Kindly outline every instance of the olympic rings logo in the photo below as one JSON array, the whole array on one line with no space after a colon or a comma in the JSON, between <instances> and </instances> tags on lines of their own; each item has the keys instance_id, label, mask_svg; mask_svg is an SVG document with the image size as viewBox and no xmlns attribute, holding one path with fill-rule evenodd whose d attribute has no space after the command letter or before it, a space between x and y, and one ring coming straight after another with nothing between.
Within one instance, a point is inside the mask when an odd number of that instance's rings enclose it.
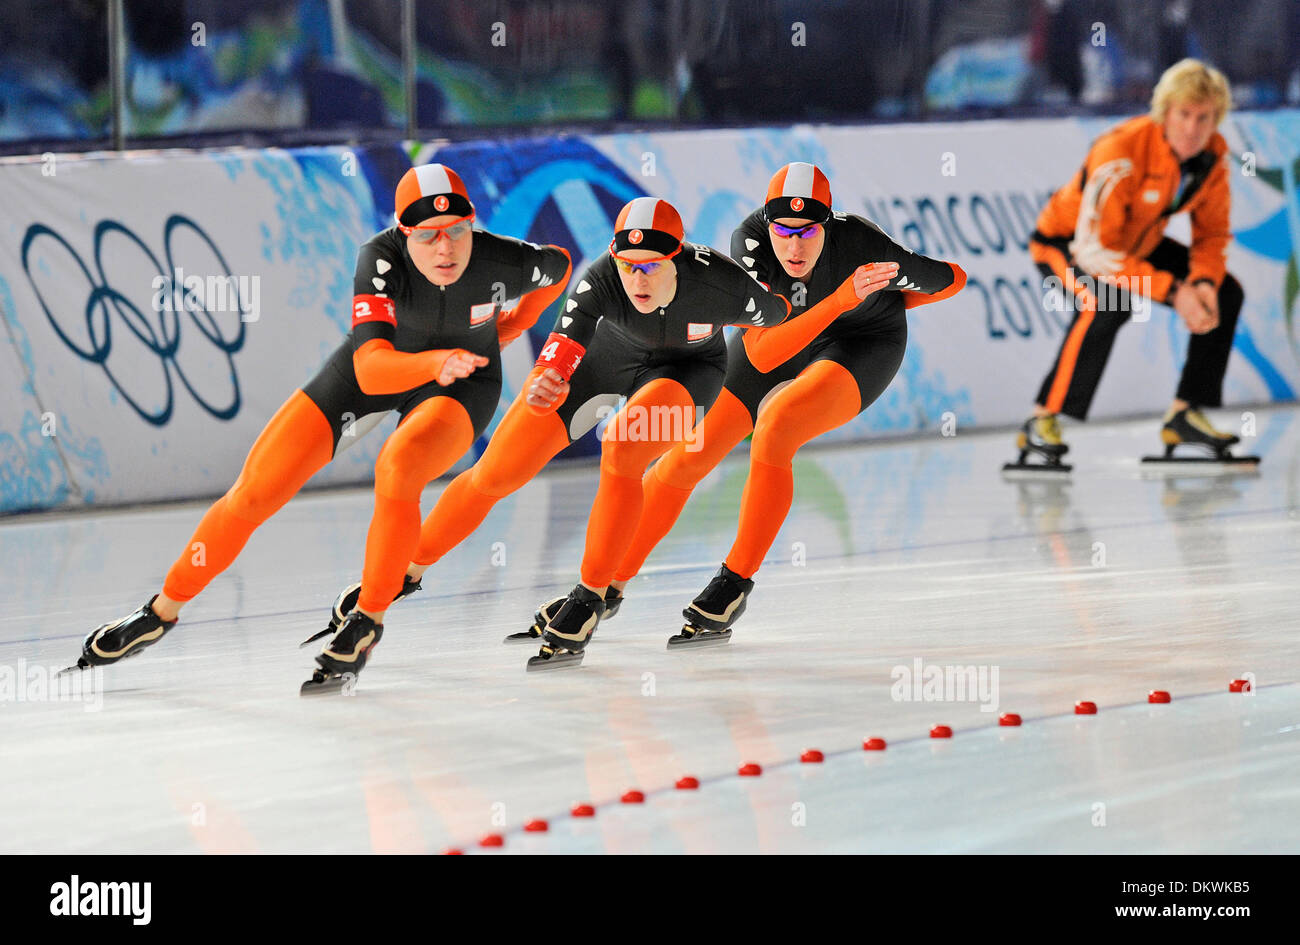
<instances>
[{"instance_id":1,"label":"olympic rings logo","mask_svg":"<svg viewBox=\"0 0 1300 945\"><path fill-rule=\"evenodd\" d=\"M205 231L189 217L173 213L164 224L163 245L166 269L145 242L126 226L114 220L101 220L94 229L94 273L65 237L45 224L31 224L26 232L21 249L22 265L45 315L60 340L82 360L99 365L114 388L143 420L158 427L169 423L174 407L172 372L202 409L220 420L235 417L242 404L233 355L243 347L246 327L242 318L233 337L225 337L217 320L197 292L187 291L175 293L179 304L151 305L155 318L151 319L125 293L110 285L103 263L105 241L111 237L123 239L141 251L165 281L178 270L174 260L173 243L177 233L186 229L208 247L233 287L238 285L223 255ZM43 240L55 244L74 260L90 289L83 311L84 328L64 329L30 268L33 247ZM159 408L152 408L131 395L108 363L113 349L113 318L114 314L137 341L160 360L165 391ZM225 403L212 403L199 391L177 361L182 345L180 312L182 308L199 333L224 358L229 370L230 395ZM42 257L37 270L45 274L52 272L47 259ZM234 288L236 308L245 308ZM138 384L139 375L133 372L126 375ZM195 364L207 362L190 356Z\"/></svg>"}]
</instances>

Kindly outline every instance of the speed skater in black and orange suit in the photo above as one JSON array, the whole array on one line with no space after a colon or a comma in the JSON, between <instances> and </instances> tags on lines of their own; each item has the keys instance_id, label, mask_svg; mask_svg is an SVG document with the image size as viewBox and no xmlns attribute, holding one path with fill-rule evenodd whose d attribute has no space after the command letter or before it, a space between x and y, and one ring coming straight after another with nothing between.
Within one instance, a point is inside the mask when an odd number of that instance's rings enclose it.
<instances>
[{"instance_id":1,"label":"speed skater in black and orange suit","mask_svg":"<svg viewBox=\"0 0 1300 945\"><path fill-rule=\"evenodd\" d=\"M485 429L499 402L502 381L500 347L517 337L563 292L571 269L567 251L472 229L474 209L460 176L442 164L430 164L407 170L394 194L396 225L375 235L360 248L355 269L352 331L312 380L294 392L259 434L233 487L210 507L156 594L131 615L93 630L85 640L77 667L110 664L143 651L175 626L182 608L235 560L254 530L290 500L336 454L346 428L360 417L396 410L402 418L380 451L375 470L375 506L361 593L362 606L382 610L390 601L419 585L403 581L403 571L420 538L419 496L424 486L458 460ZM378 631L326 647L326 659L364 663L364 653L378 641ZM515 309L502 311L501 298L521 297Z\"/></svg>"}]
</instances>

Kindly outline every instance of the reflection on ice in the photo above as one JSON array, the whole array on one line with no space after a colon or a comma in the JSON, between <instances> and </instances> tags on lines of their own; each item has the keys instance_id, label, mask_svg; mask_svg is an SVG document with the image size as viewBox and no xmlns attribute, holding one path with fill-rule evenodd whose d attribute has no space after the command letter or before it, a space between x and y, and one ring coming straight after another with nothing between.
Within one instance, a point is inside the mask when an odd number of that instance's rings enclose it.
<instances>
[{"instance_id":1,"label":"reflection on ice","mask_svg":"<svg viewBox=\"0 0 1300 945\"><path fill-rule=\"evenodd\" d=\"M1069 481L1002 481L1011 434L969 434L809 451L796 458L796 501L729 644L673 653L664 644L731 545L746 465L742 454L701 483L681 522L630 585L620 615L603 626L576 671L526 675L528 650L499 642L575 581L596 474L590 466L557 469L501 503L476 534L425 576L424 589L390 611L383 642L349 697L301 700L296 693L312 662L295 644L320 627L337 590L357 577L372 498L364 491L305 494L281 511L155 649L103 672L99 712L67 700L0 697L4 759L0 851L436 851L500 832L506 851L1294 851L1300 843L1290 790L1300 772L1300 656L1296 655L1300 446L1293 410L1263 410L1248 450L1264 457L1257 474L1145 478L1137 459L1152 448L1152 421L1072 427ZM0 525L1 667L67 664L88 630L137 606L154 588L202 510L192 505L13 520ZM897 689L897 667L970 669L987 690ZM1252 674L1254 693L1228 693L1229 681ZM735 776L745 760L763 765L761 778ZM647 795L639 806L616 803L630 787ZM1074 716L1077 700L1096 701L1097 716ZM1022 727L998 727L998 712L1022 715ZM1172 692L1169 705L1147 705L1150 689ZM575 801L594 805L594 818L570 817ZM547 834L522 829L535 816L551 821ZM863 752L865 737L886 738L887 750ZM952 739L929 739L933 724L952 726ZM808 748L823 752L823 764L799 764ZM699 790L675 790L684 774L699 778Z\"/></svg>"}]
</instances>

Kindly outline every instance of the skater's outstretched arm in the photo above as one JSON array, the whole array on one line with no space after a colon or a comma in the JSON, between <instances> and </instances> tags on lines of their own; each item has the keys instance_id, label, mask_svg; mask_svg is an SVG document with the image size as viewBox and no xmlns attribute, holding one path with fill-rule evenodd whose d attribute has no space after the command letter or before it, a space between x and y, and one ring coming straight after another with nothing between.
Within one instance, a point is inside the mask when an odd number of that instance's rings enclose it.
<instances>
[{"instance_id":1,"label":"skater's outstretched arm","mask_svg":"<svg viewBox=\"0 0 1300 945\"><path fill-rule=\"evenodd\" d=\"M965 285L966 275L960 266L914 253L891 239L876 225L857 215L838 213L825 225L845 256L864 265L854 274L855 288L847 278L834 293L775 330L748 331L745 336L745 350L755 367L766 373L795 355L844 313L858 309L868 297L884 289L901 293L906 308L952 297ZM747 222L733 233L732 248L751 269L753 277L765 282L772 278L767 269L776 262L761 242L768 237ZM870 278L862 270L872 265Z\"/></svg>"},{"instance_id":2,"label":"skater's outstretched arm","mask_svg":"<svg viewBox=\"0 0 1300 945\"><path fill-rule=\"evenodd\" d=\"M868 296L887 287L894 280L898 270L896 263L862 265L837 288L833 294L810 308L802 315L776 327L748 329L744 337L745 350L754 366L764 373L774 370L805 347L840 315L855 308Z\"/></svg>"},{"instance_id":3,"label":"skater's outstretched arm","mask_svg":"<svg viewBox=\"0 0 1300 945\"><path fill-rule=\"evenodd\" d=\"M400 393L423 385L434 379L444 387L468 375L476 368L487 366L488 359L461 349L440 349L411 353L396 351L391 342L380 339L372 339L357 349L353 356L353 364L359 388L367 395L379 395Z\"/></svg>"},{"instance_id":4,"label":"skater's outstretched arm","mask_svg":"<svg viewBox=\"0 0 1300 945\"><path fill-rule=\"evenodd\" d=\"M533 263L534 269L538 274L537 281L544 284L525 293L515 308L502 312L498 317L497 326L499 346L504 348L533 326L541 313L560 297L567 285L572 271L571 256L563 247L549 245L542 248L545 252L539 251L537 260ZM562 272L559 260L555 258L555 253L562 254Z\"/></svg>"},{"instance_id":5,"label":"skater's outstretched arm","mask_svg":"<svg viewBox=\"0 0 1300 945\"><path fill-rule=\"evenodd\" d=\"M963 268L954 263L948 262L944 264L951 268L952 276L952 281L948 286L933 293L909 290L902 290L905 309L910 309L934 302L942 301L955 295L965 287L967 280L967 275Z\"/></svg>"},{"instance_id":6,"label":"skater's outstretched arm","mask_svg":"<svg viewBox=\"0 0 1300 945\"><path fill-rule=\"evenodd\" d=\"M898 271L894 283L889 287L891 291L900 291L907 309L947 299L957 294L966 284L967 275L959 265L913 252L891 238L872 222L856 216L849 218L863 225L857 231L865 241L862 249L871 259L898 264Z\"/></svg>"}]
</instances>

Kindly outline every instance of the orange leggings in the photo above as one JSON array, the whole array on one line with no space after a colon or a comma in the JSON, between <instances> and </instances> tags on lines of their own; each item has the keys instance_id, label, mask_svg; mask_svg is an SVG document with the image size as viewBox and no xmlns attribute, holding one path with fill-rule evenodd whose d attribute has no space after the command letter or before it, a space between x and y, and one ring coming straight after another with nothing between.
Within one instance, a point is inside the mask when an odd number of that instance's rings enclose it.
<instances>
[{"instance_id":1,"label":"orange leggings","mask_svg":"<svg viewBox=\"0 0 1300 945\"><path fill-rule=\"evenodd\" d=\"M726 559L727 567L744 578L751 577L758 569L787 516L793 497L792 457L804 443L853 419L861 410L860 390L850 371L834 361L822 360L811 363L790 383L773 394L763 406L753 430L749 474L744 488L737 537ZM748 410L726 388L700 425L699 436L704 449L694 452L675 446L644 478L645 506L636 533L616 573L617 580L628 580L638 572L650 552L673 526L693 488L751 429Z\"/></svg>"},{"instance_id":2,"label":"orange leggings","mask_svg":"<svg viewBox=\"0 0 1300 945\"><path fill-rule=\"evenodd\" d=\"M435 397L419 404L405 416L381 449L375 468L375 508L368 534L358 608L373 614L383 614L401 589L403 577L419 543L421 532L419 498L426 485L450 468L473 444L474 426L465 407L451 397Z\"/></svg>"},{"instance_id":3,"label":"orange leggings","mask_svg":"<svg viewBox=\"0 0 1300 945\"><path fill-rule=\"evenodd\" d=\"M687 438L695 424L693 397L680 382L666 378L657 378L639 389L607 426L603 435L599 486L589 519L581 576L582 583L593 589L602 590L609 585L630 543L642 510L643 496L642 479L650 462Z\"/></svg>"},{"instance_id":4,"label":"orange leggings","mask_svg":"<svg viewBox=\"0 0 1300 945\"><path fill-rule=\"evenodd\" d=\"M299 390L280 408L256 440L233 487L206 512L187 547L168 572L162 593L181 603L191 600L234 561L255 529L288 502L333 456L334 442L330 424L316 404ZM376 504L368 538L361 607L381 613L400 589L404 572L419 535L419 495L426 484L441 474L470 448L473 438L472 424L463 406L449 397L436 397L419 404L405 418L381 450L375 470Z\"/></svg>"},{"instance_id":5,"label":"orange leggings","mask_svg":"<svg viewBox=\"0 0 1300 945\"><path fill-rule=\"evenodd\" d=\"M183 603L192 599L233 562L255 529L283 506L321 468L332 459L334 444L330 423L314 402L299 389L282 405L257 438L234 485L204 515L187 548L168 571L162 591L170 599Z\"/></svg>"},{"instance_id":6,"label":"orange leggings","mask_svg":"<svg viewBox=\"0 0 1300 945\"><path fill-rule=\"evenodd\" d=\"M557 454L570 444L564 421L554 413L539 415L532 412L524 402L525 392L521 391L509 408L478 461L449 484L419 530L419 540L411 560L425 568L437 561L476 530L495 504L527 483Z\"/></svg>"},{"instance_id":7,"label":"orange leggings","mask_svg":"<svg viewBox=\"0 0 1300 945\"><path fill-rule=\"evenodd\" d=\"M643 508L636 530L615 573L615 580L628 581L639 572L646 558L673 527L694 487L730 453L753 429L749 411L731 391L724 387L696 430L696 441L689 450L686 444L679 444L665 454L643 477Z\"/></svg>"}]
</instances>

